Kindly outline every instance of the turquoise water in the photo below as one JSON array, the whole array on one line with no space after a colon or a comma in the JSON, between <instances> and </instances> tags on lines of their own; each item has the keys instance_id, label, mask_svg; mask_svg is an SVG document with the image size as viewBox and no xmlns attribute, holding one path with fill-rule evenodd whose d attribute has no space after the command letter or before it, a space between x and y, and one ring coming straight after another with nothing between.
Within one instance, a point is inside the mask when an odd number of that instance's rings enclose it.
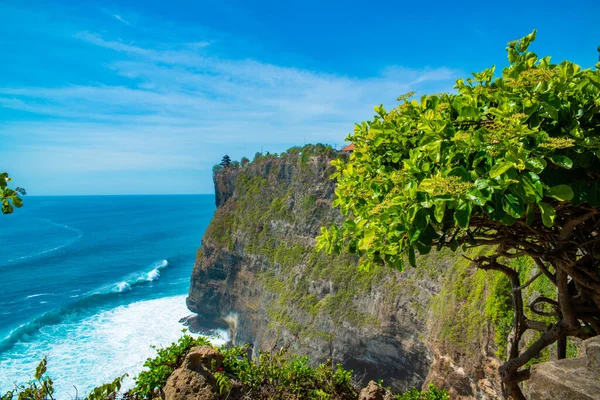
<instances>
[{"instance_id":1,"label":"turquoise water","mask_svg":"<svg viewBox=\"0 0 600 400\"><path fill-rule=\"evenodd\" d=\"M10 389L14 383L29 379L41 357L48 356L48 373L56 380L59 399L75 395L74 385L80 395L122 373L138 373L145 358L154 354L149 345L166 345L180 336L183 326L179 320L191 314L185 307L185 299L196 252L215 209L213 195L167 196L101 196L25 197L25 207L10 215L0 217L0 391Z\"/></svg>"}]
</instances>

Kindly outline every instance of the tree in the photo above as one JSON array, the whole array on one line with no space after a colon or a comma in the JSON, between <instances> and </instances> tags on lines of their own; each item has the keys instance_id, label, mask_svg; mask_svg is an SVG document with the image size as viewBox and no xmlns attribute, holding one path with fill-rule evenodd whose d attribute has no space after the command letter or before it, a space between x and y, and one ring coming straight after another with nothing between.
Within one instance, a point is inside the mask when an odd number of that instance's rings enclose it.
<instances>
[{"instance_id":1,"label":"tree","mask_svg":"<svg viewBox=\"0 0 600 400\"><path fill-rule=\"evenodd\" d=\"M17 186L14 190L8 187L8 183L12 180L9 176L5 171L4 173L0 173L0 199L2 203L2 214L9 214L13 212L15 207L18 208L22 207L22 200L19 196L26 195L26 190Z\"/></svg>"},{"instance_id":2,"label":"tree","mask_svg":"<svg viewBox=\"0 0 600 400\"><path fill-rule=\"evenodd\" d=\"M388 113L382 106L375 107L376 115L372 121L357 124L348 139L356 146L348 161L338 159L332 162L338 170L331 178L338 179L335 205L348 217L342 228L323 228L317 247L335 252L345 247L361 256L365 266L376 261L403 270L405 260L416 267L416 253L426 254L433 248L467 249L479 246L495 246L495 254L471 259L479 269L500 271L508 277L512 286L514 317L508 343L507 360L499 369L506 395L516 399L525 399L517 383L529 378L528 362L544 348L557 342L558 358L565 358L566 337L587 338L600 333L600 71L582 68L568 61L553 65L548 57L540 59L527 49L535 37L535 32L507 45L509 64L495 80L493 67L455 84L456 94L424 95L419 101L409 100L412 94L401 96L402 104ZM548 279L557 289L557 299L538 297L529 306L532 314L554 317L551 324L526 317L521 290L536 279ZM524 282L509 261L522 256L532 257L539 271ZM539 338L527 348L520 349L521 338L527 330L539 331Z\"/></svg>"},{"instance_id":3,"label":"tree","mask_svg":"<svg viewBox=\"0 0 600 400\"><path fill-rule=\"evenodd\" d=\"M250 161L248 158L244 157L242 157L241 162L241 166L242 168L246 166Z\"/></svg>"},{"instance_id":4,"label":"tree","mask_svg":"<svg viewBox=\"0 0 600 400\"><path fill-rule=\"evenodd\" d=\"M225 168L229 167L231 164L231 160L229 156L227 155L225 155L222 159L220 165Z\"/></svg>"}]
</instances>

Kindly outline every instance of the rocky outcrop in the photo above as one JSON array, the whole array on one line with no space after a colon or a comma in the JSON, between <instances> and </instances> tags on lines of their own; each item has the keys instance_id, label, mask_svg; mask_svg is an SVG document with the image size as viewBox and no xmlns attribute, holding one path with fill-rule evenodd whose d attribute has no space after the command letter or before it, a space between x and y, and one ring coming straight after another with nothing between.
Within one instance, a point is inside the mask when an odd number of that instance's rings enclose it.
<instances>
[{"instance_id":1,"label":"rocky outcrop","mask_svg":"<svg viewBox=\"0 0 600 400\"><path fill-rule=\"evenodd\" d=\"M366 387L362 389L359 395L359 400L389 400L393 399L392 393L378 385L374 381L370 381Z\"/></svg>"},{"instance_id":2,"label":"rocky outcrop","mask_svg":"<svg viewBox=\"0 0 600 400\"><path fill-rule=\"evenodd\" d=\"M600 337L595 337L584 342L583 347L586 355L582 357L548 362L535 365L531 368L531 378L528 383L529 400L536 400L554 399L587 400L600 399Z\"/></svg>"},{"instance_id":3,"label":"rocky outcrop","mask_svg":"<svg viewBox=\"0 0 600 400\"><path fill-rule=\"evenodd\" d=\"M485 399L498 397L499 387L491 371L494 358L493 328L475 315L483 315L483 298L471 300L469 294L445 292L444 286L457 280L470 278L475 272L462 262L459 270L456 257L442 251L419 258L419 267L401 272L378 266L366 270L357 266L357 260L349 254L329 255L314 251L315 239L320 234L320 227L344 222L341 213L332 207L334 183L329 177L333 171L330 162L339 154L327 149L312 148L301 153L297 150L278 156L264 156L240 169L230 168L215 174L218 209L204 237L193 272L187 305L202 318L220 318L228 322L235 344L251 343L254 351L289 344L292 352L309 356L316 362L339 362L363 377L364 384L371 379L381 379L395 391L404 391L432 381L460 396ZM479 277L482 293L489 291L488 280ZM458 313L466 301L474 308L464 315ZM450 372L455 373L452 381L446 379ZM459 329L452 324L464 325Z\"/></svg>"},{"instance_id":4,"label":"rocky outcrop","mask_svg":"<svg viewBox=\"0 0 600 400\"><path fill-rule=\"evenodd\" d=\"M215 379L211 371L221 367L223 360L223 355L212 347L208 346L193 347L186 356L181 367L176 370L170 375L164 388L165 400L219 400L218 390Z\"/></svg>"},{"instance_id":5,"label":"rocky outcrop","mask_svg":"<svg viewBox=\"0 0 600 400\"><path fill-rule=\"evenodd\" d=\"M214 170L213 175L213 179L215 190L215 202L217 207L221 206L232 196L234 191L236 178L240 170L231 166L226 168L218 168Z\"/></svg>"}]
</instances>

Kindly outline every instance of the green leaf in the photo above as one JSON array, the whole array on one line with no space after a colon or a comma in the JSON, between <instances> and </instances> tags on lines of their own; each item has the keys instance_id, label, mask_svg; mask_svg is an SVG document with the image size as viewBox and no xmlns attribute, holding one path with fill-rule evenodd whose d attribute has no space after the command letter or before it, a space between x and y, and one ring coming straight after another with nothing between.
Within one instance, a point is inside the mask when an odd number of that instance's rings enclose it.
<instances>
[{"instance_id":1,"label":"green leaf","mask_svg":"<svg viewBox=\"0 0 600 400\"><path fill-rule=\"evenodd\" d=\"M571 169L573 166L573 162L569 157L560 155L555 155L550 157L550 159L554 164L562 167L566 169Z\"/></svg>"},{"instance_id":2,"label":"green leaf","mask_svg":"<svg viewBox=\"0 0 600 400\"><path fill-rule=\"evenodd\" d=\"M571 187L567 185L562 184L562 185L553 186L546 192L546 196L554 198L561 201L569 201L573 199L574 193Z\"/></svg>"},{"instance_id":3,"label":"green leaf","mask_svg":"<svg viewBox=\"0 0 600 400\"><path fill-rule=\"evenodd\" d=\"M550 205L544 202L539 202L538 205L540 209L543 223L545 227L552 227L554 223L554 221L556 214L554 208Z\"/></svg>"},{"instance_id":4,"label":"green leaf","mask_svg":"<svg viewBox=\"0 0 600 400\"><path fill-rule=\"evenodd\" d=\"M527 205L526 216L526 224L528 225L532 225L534 221L535 214L534 213L534 204L529 204Z\"/></svg>"},{"instance_id":5,"label":"green leaf","mask_svg":"<svg viewBox=\"0 0 600 400\"><path fill-rule=\"evenodd\" d=\"M460 109L460 116L463 117L471 119L475 119L479 118L480 114L478 110L474 107L470 106L467 106Z\"/></svg>"},{"instance_id":6,"label":"green leaf","mask_svg":"<svg viewBox=\"0 0 600 400\"><path fill-rule=\"evenodd\" d=\"M417 212L414 218L413 223L414 227L415 227L419 230L423 230L427 227L429 215L426 209L420 208Z\"/></svg>"},{"instance_id":7,"label":"green leaf","mask_svg":"<svg viewBox=\"0 0 600 400\"><path fill-rule=\"evenodd\" d=\"M416 267L416 258L414 249L412 247L408 247L408 254L409 262L412 267Z\"/></svg>"},{"instance_id":8,"label":"green leaf","mask_svg":"<svg viewBox=\"0 0 600 400\"><path fill-rule=\"evenodd\" d=\"M455 211L454 215L454 219L457 225L464 229L468 227L470 219L472 208L471 203L463 201L460 201Z\"/></svg>"},{"instance_id":9,"label":"green leaf","mask_svg":"<svg viewBox=\"0 0 600 400\"><path fill-rule=\"evenodd\" d=\"M438 223L444 222L443 221L443 219L446 207L446 202L442 200L435 200L434 203L434 216Z\"/></svg>"},{"instance_id":10,"label":"green leaf","mask_svg":"<svg viewBox=\"0 0 600 400\"><path fill-rule=\"evenodd\" d=\"M493 179L499 176L507 171L512 167L514 166L514 162L503 162L495 165L491 168L489 176Z\"/></svg>"},{"instance_id":11,"label":"green leaf","mask_svg":"<svg viewBox=\"0 0 600 400\"><path fill-rule=\"evenodd\" d=\"M524 204L522 200L518 197L512 194L506 194L503 203L503 208L508 214L517 219L521 217L524 211Z\"/></svg>"},{"instance_id":12,"label":"green leaf","mask_svg":"<svg viewBox=\"0 0 600 400\"><path fill-rule=\"evenodd\" d=\"M525 161L526 168L531 171L535 172L537 174L541 173L547 165L547 163L543 158L535 157L534 158L530 158Z\"/></svg>"},{"instance_id":13,"label":"green leaf","mask_svg":"<svg viewBox=\"0 0 600 400\"><path fill-rule=\"evenodd\" d=\"M411 245L417 241L418 240L421 233L421 231L413 226L408 232L409 245L410 243Z\"/></svg>"},{"instance_id":14,"label":"green leaf","mask_svg":"<svg viewBox=\"0 0 600 400\"><path fill-rule=\"evenodd\" d=\"M421 255L425 255L429 253L431 250L431 245L426 245L420 242L418 242L414 245L416 245L417 249Z\"/></svg>"},{"instance_id":15,"label":"green leaf","mask_svg":"<svg viewBox=\"0 0 600 400\"><path fill-rule=\"evenodd\" d=\"M543 198L543 187L540 180L539 176L533 172L527 172L519 176L519 180L521 183L521 188L523 189L525 196L525 201L529 203L537 202Z\"/></svg>"}]
</instances>

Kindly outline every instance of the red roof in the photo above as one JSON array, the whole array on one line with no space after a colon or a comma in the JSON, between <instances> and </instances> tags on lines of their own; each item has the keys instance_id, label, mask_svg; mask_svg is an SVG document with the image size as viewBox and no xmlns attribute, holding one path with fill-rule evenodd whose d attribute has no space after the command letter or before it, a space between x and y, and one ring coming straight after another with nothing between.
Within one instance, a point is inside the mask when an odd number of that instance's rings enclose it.
<instances>
[{"instance_id":1,"label":"red roof","mask_svg":"<svg viewBox=\"0 0 600 400\"><path fill-rule=\"evenodd\" d=\"M354 144L352 143L348 145L341 149L341 151L347 151L349 152L354 150Z\"/></svg>"}]
</instances>

